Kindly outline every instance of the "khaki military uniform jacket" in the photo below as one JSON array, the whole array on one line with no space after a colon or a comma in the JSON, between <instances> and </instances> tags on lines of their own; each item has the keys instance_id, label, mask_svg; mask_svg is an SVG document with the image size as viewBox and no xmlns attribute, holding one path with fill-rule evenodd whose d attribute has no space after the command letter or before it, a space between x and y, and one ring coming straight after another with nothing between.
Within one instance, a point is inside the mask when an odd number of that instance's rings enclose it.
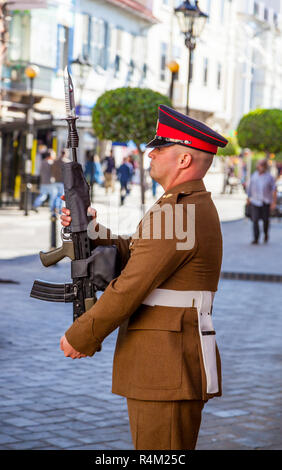
<instances>
[{"instance_id":1,"label":"khaki military uniform jacket","mask_svg":"<svg viewBox=\"0 0 282 470\"><path fill-rule=\"evenodd\" d=\"M75 349L90 356L100 350L103 339L120 326L114 358L112 392L130 398L144 400L187 400L207 399L221 394L220 365L219 353L216 347L219 388L216 393L208 394L198 327L198 313L196 307L153 306L141 304L145 298L156 289L167 289L175 291L216 291L220 274L222 255L222 242L219 218L210 193L206 191L203 180L194 180L179 185L167 191L144 217L135 234L129 239L118 238L112 239L109 232L109 240L97 240L95 244L117 244L124 268L119 277L113 280L93 307L76 320L66 333L66 338ZM188 234L188 244L178 245L184 239L180 229L176 237L176 213L180 215L183 210L183 232ZM174 216L175 233L163 233L166 228L169 232L169 225L165 219L165 210ZM152 225L154 216L158 223L152 234ZM193 216L195 220L195 230L190 229L194 227Z\"/></svg>"}]
</instances>

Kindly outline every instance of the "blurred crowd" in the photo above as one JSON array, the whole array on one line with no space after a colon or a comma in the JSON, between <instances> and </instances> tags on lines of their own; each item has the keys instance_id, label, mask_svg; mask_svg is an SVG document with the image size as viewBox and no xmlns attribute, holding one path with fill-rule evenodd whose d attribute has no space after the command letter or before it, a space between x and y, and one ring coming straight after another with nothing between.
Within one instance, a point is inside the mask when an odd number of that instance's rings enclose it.
<instances>
[{"instance_id":1,"label":"blurred crowd","mask_svg":"<svg viewBox=\"0 0 282 470\"><path fill-rule=\"evenodd\" d=\"M260 160L263 160L263 157L257 160L253 159L250 151L246 150L241 152L238 156L224 157L224 180L222 192L224 194L231 194L241 188L247 193L251 175L257 170L257 165ZM266 160L268 161L267 170L277 182L282 180L282 162L277 162L270 158Z\"/></svg>"},{"instance_id":2,"label":"blurred crowd","mask_svg":"<svg viewBox=\"0 0 282 470\"><path fill-rule=\"evenodd\" d=\"M282 217L282 165L275 163L270 159L254 161L249 151L244 151L238 156L225 157L223 161L224 169L224 178L222 194L231 194L237 191L245 192L247 199L246 211L245 215L250 218L253 224L253 243L258 244L260 234L259 221L263 220L264 241L268 242L269 220L271 216ZM140 171L138 158L134 154L124 157L118 166L112 149L103 159L93 152L89 151L86 155L86 163L84 169L84 175L89 184L91 201L94 201L95 187L99 186L104 188L106 195L114 193L118 187L119 194L119 202L122 207L126 199L130 194L133 184L140 184ZM62 168L63 163L70 161L68 155L68 151L63 150L58 157L53 149L48 149L41 154L40 171L40 185L39 194L35 197L32 208L37 213L40 206L48 202L52 214L59 213L63 203L61 197L64 192ZM156 196L157 184L149 175L149 170L145 170L144 180L145 190L151 189L153 196Z\"/></svg>"},{"instance_id":3,"label":"blurred crowd","mask_svg":"<svg viewBox=\"0 0 282 470\"><path fill-rule=\"evenodd\" d=\"M39 193L33 202L32 207L32 211L38 212L38 208L44 204L48 200L50 210L52 214L59 212L62 206L62 201L61 197L64 193L62 165L69 160L65 150L62 150L61 154L58 157L53 149L48 149L43 153L41 154L40 175L40 184Z\"/></svg>"},{"instance_id":4,"label":"blurred crowd","mask_svg":"<svg viewBox=\"0 0 282 470\"><path fill-rule=\"evenodd\" d=\"M267 158L254 159L249 151L242 151L239 156L226 157L224 160L224 181L222 194L231 194L238 191L245 191L246 197L245 216L251 220L252 226L253 239L251 243L255 245L259 244L261 232L264 236L263 240L266 244L269 239L270 218L275 217L282 218L282 162L277 162L270 156ZM260 225L260 220L262 223L262 231Z\"/></svg>"},{"instance_id":5,"label":"blurred crowd","mask_svg":"<svg viewBox=\"0 0 282 470\"><path fill-rule=\"evenodd\" d=\"M121 164L117 165L113 152L113 150L111 150L109 155L106 155L101 161L97 154L93 156L94 155L89 154L85 167L85 176L93 192L94 191L93 186L97 184L105 188L105 194L111 193L115 192L117 182L119 183L120 197L120 205L124 204L125 199L130 193L132 185L136 184L140 184L140 173L139 162L135 155L130 155L123 158ZM151 187L153 196L156 195L157 182L150 177L148 171L145 169L145 189Z\"/></svg>"},{"instance_id":6,"label":"blurred crowd","mask_svg":"<svg viewBox=\"0 0 282 470\"><path fill-rule=\"evenodd\" d=\"M130 155L124 158L118 166L112 149L109 154L102 159L96 154L90 151L86 155L86 162L84 168L84 175L90 187L90 196L92 202L95 191L95 186L100 186L105 188L105 194L114 193L118 182L120 196L120 205L123 205L126 198L131 192L132 185L136 184L140 184L140 174L139 163L135 155ZM53 149L48 149L40 154L39 170L40 176L40 184L39 193L33 202L32 210L38 213L38 208L48 201L49 207L52 214L60 212L62 205L62 201L61 197L64 193L62 167L63 163L70 161L67 150L63 150L58 157ZM151 188L153 196L156 196L157 183L149 175L146 169L145 182L145 189Z\"/></svg>"}]
</instances>

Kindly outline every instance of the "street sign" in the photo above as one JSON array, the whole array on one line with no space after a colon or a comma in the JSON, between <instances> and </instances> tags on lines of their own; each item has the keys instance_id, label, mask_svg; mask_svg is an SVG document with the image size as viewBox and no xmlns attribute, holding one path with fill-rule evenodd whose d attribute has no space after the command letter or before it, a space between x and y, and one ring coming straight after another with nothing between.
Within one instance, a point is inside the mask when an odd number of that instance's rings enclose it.
<instances>
[{"instance_id":1,"label":"street sign","mask_svg":"<svg viewBox=\"0 0 282 470\"><path fill-rule=\"evenodd\" d=\"M80 116L91 116L92 114L92 108L85 105L80 105L76 106L76 114Z\"/></svg>"}]
</instances>

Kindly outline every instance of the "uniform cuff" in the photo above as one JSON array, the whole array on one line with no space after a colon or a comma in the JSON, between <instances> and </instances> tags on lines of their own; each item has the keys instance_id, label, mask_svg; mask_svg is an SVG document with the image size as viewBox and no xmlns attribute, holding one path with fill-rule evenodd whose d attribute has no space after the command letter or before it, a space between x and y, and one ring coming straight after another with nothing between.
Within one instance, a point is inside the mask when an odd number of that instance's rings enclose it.
<instances>
[{"instance_id":1,"label":"uniform cuff","mask_svg":"<svg viewBox=\"0 0 282 470\"><path fill-rule=\"evenodd\" d=\"M75 350L88 356L93 356L95 352L100 351L101 349L101 341L97 338L94 337L94 320L90 312L86 312L86 313L79 317L71 326L65 333L66 338L67 340Z\"/></svg>"}]
</instances>

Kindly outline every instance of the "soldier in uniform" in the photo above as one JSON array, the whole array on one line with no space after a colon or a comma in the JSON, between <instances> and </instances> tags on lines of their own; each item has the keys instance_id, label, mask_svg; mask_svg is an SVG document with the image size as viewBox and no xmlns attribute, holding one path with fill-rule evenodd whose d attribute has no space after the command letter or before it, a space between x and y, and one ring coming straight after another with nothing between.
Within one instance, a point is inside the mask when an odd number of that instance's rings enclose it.
<instances>
[{"instance_id":1,"label":"soldier in uniform","mask_svg":"<svg viewBox=\"0 0 282 470\"><path fill-rule=\"evenodd\" d=\"M145 215L132 238L113 237L109 229L106 237L93 239L93 245L105 244L116 244L122 261L122 273L113 280L93 307L76 320L61 339L61 347L65 355L74 359L89 356L100 350L103 339L115 329L120 326L114 357L112 392L127 398L130 426L135 450L190 450L195 448L204 404L212 397L221 395L220 355L217 348L212 320L212 306L219 279L222 259L222 240L219 218L210 193L206 191L203 179L212 162L218 146L224 147L227 143L226 139L205 125L166 106L160 104L158 123L155 138L146 145L152 147L150 175L164 188L164 194ZM65 208L61 223L67 227L71 219L69 211ZM94 228L99 232L99 223Z\"/></svg>"}]
</instances>

